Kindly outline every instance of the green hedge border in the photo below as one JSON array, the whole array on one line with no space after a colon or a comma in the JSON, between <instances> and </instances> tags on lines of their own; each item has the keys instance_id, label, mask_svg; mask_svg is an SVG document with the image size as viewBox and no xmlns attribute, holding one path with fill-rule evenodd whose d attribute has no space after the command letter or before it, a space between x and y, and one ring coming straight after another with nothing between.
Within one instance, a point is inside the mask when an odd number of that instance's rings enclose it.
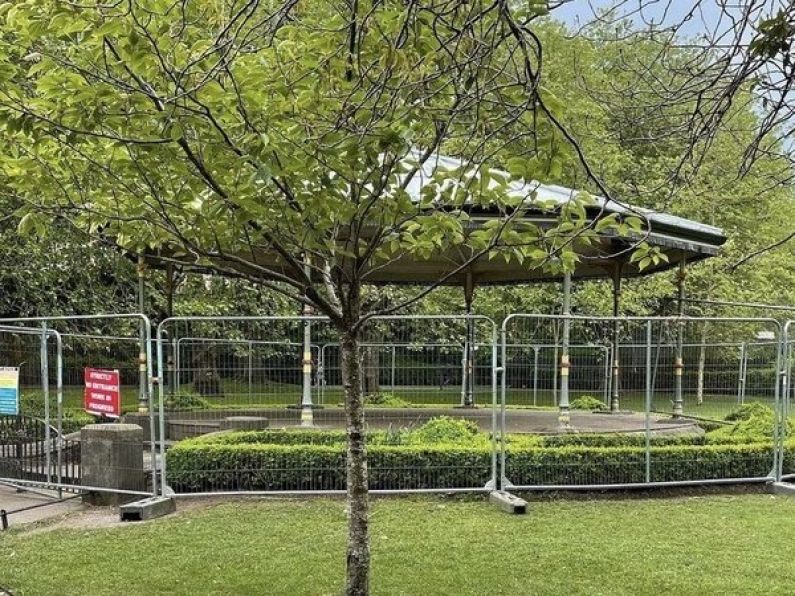
<instances>
[{"instance_id":1,"label":"green hedge border","mask_svg":"<svg viewBox=\"0 0 795 596\"><path fill-rule=\"evenodd\" d=\"M178 492L327 490L345 490L345 462L344 433L336 431L297 432L255 431L212 435L180 442L167 452L168 484ZM611 439L619 443L621 437L633 444L599 446L586 444L588 435L581 435L569 444L561 437L533 437L537 442L517 438L507 447L505 475L516 485L566 485L640 483L645 481L645 447L623 434ZM370 488L380 490L453 489L484 487L491 476L492 452L489 445L465 446L444 444L416 446L380 444L376 441L368 446ZM771 442L729 443L719 444L655 444L651 450L651 482L663 482L766 477L772 468L773 451ZM795 473L795 439L786 443L785 473ZM544 441L562 443L556 446L545 445Z\"/></svg>"}]
</instances>

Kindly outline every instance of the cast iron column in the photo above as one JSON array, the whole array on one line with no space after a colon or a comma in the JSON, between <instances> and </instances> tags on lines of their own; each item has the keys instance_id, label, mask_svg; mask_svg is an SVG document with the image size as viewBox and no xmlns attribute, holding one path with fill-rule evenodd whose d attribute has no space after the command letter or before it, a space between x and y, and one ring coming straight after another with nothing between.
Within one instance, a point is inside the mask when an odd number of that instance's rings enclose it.
<instances>
[{"instance_id":1,"label":"cast iron column","mask_svg":"<svg viewBox=\"0 0 795 596\"><path fill-rule=\"evenodd\" d=\"M571 273L565 272L563 280L563 297L562 308L563 322L562 345L560 363L560 388L559 415L558 419L559 425L562 429L568 429L570 425L569 380L569 371L570 367L569 352L570 335L571 287Z\"/></svg>"},{"instance_id":2,"label":"cast iron column","mask_svg":"<svg viewBox=\"0 0 795 596\"><path fill-rule=\"evenodd\" d=\"M312 366L311 341L311 324L309 320L305 320L303 328L303 353L302 366L303 372L302 389L301 412L301 426L313 426L313 408L311 390ZM304 267L304 272L308 279L311 275L310 263L305 258ZM305 304L302 311L303 316L307 317L312 315L311 307L307 304Z\"/></svg>"},{"instance_id":3,"label":"cast iron column","mask_svg":"<svg viewBox=\"0 0 795 596\"><path fill-rule=\"evenodd\" d=\"M612 340L613 348L612 352L613 358L612 375L613 373L612 392L610 406L610 411L616 413L620 411L619 389L620 367L620 323L618 319L620 308L621 282L622 274L622 263L616 263L613 272L613 336Z\"/></svg>"},{"instance_id":4,"label":"cast iron column","mask_svg":"<svg viewBox=\"0 0 795 596\"><path fill-rule=\"evenodd\" d=\"M684 368L683 359L684 327L684 322L682 318L684 314L685 282L686 273L685 268L686 261L682 258L677 276L678 296L678 315L680 319L677 324L678 329L677 334L676 351L674 364L675 386L675 391L673 409L673 418L680 418L683 414L683 372Z\"/></svg>"},{"instance_id":5,"label":"cast iron column","mask_svg":"<svg viewBox=\"0 0 795 596\"><path fill-rule=\"evenodd\" d=\"M138 359L139 375L139 396L138 413L144 414L148 413L149 405L147 391L147 368L146 345L146 333L143 321L140 323L139 336L139 355ZM140 314L145 314L145 273L146 267L143 255L138 255L137 269L138 283L137 287L138 299L138 310Z\"/></svg>"},{"instance_id":6,"label":"cast iron column","mask_svg":"<svg viewBox=\"0 0 795 596\"><path fill-rule=\"evenodd\" d=\"M471 271L467 271L465 280L464 291L466 316L467 316L466 322L464 356L464 375L462 407L470 408L475 406L474 397L474 353L475 349L474 342L474 325L471 318L472 312L472 306L474 295L474 283Z\"/></svg>"}]
</instances>

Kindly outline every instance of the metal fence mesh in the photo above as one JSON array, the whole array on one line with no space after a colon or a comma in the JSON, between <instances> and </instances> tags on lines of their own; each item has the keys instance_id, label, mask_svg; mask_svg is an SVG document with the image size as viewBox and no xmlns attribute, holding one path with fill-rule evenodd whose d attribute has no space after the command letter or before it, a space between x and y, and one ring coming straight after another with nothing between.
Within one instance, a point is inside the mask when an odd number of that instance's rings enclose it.
<instances>
[{"instance_id":1,"label":"metal fence mesh","mask_svg":"<svg viewBox=\"0 0 795 596\"><path fill-rule=\"evenodd\" d=\"M167 483L177 492L344 490L345 486L345 417L340 348L337 331L323 318L228 318L174 318L160 325L160 362L167 372L162 389L163 417L162 431L165 444L221 430L253 430L249 435L231 435L215 442L256 440L269 446L266 460L256 449L237 449L245 455L204 459L198 470L188 466L190 445L182 445L168 454ZM361 332L359 356L363 365L362 389L365 397L365 421L369 434L369 482L373 490L482 489L494 476L495 455L490 436L494 423L494 390L495 326L487 318L445 317L383 317L370 320ZM410 432L439 416L470 419L485 437L481 448L463 457L428 458L415 448L409 462L394 453L399 446L405 454ZM276 433L270 430L295 427L313 428L314 434ZM298 460L289 445L278 444L299 439L305 452ZM232 454L234 447L208 448L204 450Z\"/></svg>"},{"instance_id":2,"label":"metal fence mesh","mask_svg":"<svg viewBox=\"0 0 795 596\"><path fill-rule=\"evenodd\" d=\"M793 351L788 332L770 319L631 318L513 315L505 321L501 340L487 317L377 317L362 328L360 342L371 489L378 491L481 490L495 486L593 488L654 483L690 483L791 477L795 464L786 434L792 388ZM142 427L142 439L131 439L110 464L130 480L127 487L104 485L103 490L155 491L161 483L180 493L342 491L345 487L345 414L339 336L329 322L319 317L175 318L164 321L152 342L143 317L121 316L0 321L0 366L19 367L22 415L0 417L0 479L77 488L102 480L102 465L81 460L80 427L99 420L83 413L83 377L86 367L119 370L124 421ZM774 408L775 427L760 439L715 431L738 405L756 403ZM159 365L154 371L149 351L156 351ZM153 405L156 413L137 413Z\"/></svg>"},{"instance_id":3,"label":"metal fence mesh","mask_svg":"<svg viewBox=\"0 0 795 596\"><path fill-rule=\"evenodd\" d=\"M530 448L515 434L505 436L503 472L505 484L528 487L557 486L567 487L664 482L689 482L768 477L774 465L773 434L770 430L770 445L738 446L740 439L708 437L691 419L721 421L741 403L757 402L778 409L778 323L760 319L648 319L517 315L505 321L502 352L505 372L501 391L506 411L526 403L536 356L532 352L515 346L552 344L558 354L558 391L544 396L546 403L563 403L564 386L572 410L570 432L539 440ZM595 380L604 374L603 364L593 354L606 345L612 374L608 380L609 400L598 394ZM564 324L567 328L569 347L565 348ZM616 434L614 440L604 437L604 431Z\"/></svg>"},{"instance_id":4,"label":"metal fence mesh","mask_svg":"<svg viewBox=\"0 0 795 596\"><path fill-rule=\"evenodd\" d=\"M152 375L151 362L146 356L151 343L148 319L137 315L104 315L77 317L55 317L51 319L3 320L0 324L0 366L19 367L19 412L15 415L4 414L0 422L0 479L60 488L85 486L85 482L101 477L86 472L81 453L81 428L100 422L110 422L116 419L91 416L84 412L84 375L87 368L118 370L121 399L121 412L136 412L140 406L148 407ZM137 439L128 449L141 454L132 459L133 469L123 465L118 471L121 476L128 476L136 469L140 470L141 478L133 492L155 492L157 482L157 445L149 439L154 420L145 416L141 422L147 433L147 443ZM102 460L98 468L99 472L120 464L110 460ZM99 489L124 490L122 486L98 486Z\"/></svg>"}]
</instances>

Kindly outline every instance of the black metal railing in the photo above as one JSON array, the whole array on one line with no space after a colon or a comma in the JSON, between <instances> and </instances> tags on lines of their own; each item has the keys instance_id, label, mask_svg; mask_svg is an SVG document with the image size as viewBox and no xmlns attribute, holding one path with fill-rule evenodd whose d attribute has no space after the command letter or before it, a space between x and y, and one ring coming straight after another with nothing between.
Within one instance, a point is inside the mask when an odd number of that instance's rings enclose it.
<instances>
[{"instance_id":1,"label":"black metal railing","mask_svg":"<svg viewBox=\"0 0 795 596\"><path fill-rule=\"evenodd\" d=\"M80 476L80 444L79 440L58 434L57 429L46 424L43 420L29 416L0 414L0 478L27 480L39 482L55 482L60 478L62 484L79 484Z\"/></svg>"}]
</instances>

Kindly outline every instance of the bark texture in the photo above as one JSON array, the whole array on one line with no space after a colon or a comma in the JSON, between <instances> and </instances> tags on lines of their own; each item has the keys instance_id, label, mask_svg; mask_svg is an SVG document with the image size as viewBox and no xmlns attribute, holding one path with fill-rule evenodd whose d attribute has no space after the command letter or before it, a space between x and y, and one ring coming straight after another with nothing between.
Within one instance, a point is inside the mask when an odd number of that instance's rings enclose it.
<instances>
[{"instance_id":1,"label":"bark texture","mask_svg":"<svg viewBox=\"0 0 795 596\"><path fill-rule=\"evenodd\" d=\"M380 393L380 386L379 379L380 367L379 348L375 347L367 347L362 350L364 365L364 395L375 394Z\"/></svg>"},{"instance_id":2,"label":"bark texture","mask_svg":"<svg viewBox=\"0 0 795 596\"><path fill-rule=\"evenodd\" d=\"M364 596L369 594L369 578L370 552L368 530L369 507L368 498L368 482L365 431L364 430L363 385L362 361L359 349L359 337L355 332L345 331L341 335L342 379L344 388L347 431L347 491L348 513L348 541L346 567L346 595L351 596Z\"/></svg>"},{"instance_id":3,"label":"bark texture","mask_svg":"<svg viewBox=\"0 0 795 596\"><path fill-rule=\"evenodd\" d=\"M705 334L702 334L702 343L699 349L699 354L697 376L697 404L699 405L703 404L704 397L705 375L706 357Z\"/></svg>"}]
</instances>

